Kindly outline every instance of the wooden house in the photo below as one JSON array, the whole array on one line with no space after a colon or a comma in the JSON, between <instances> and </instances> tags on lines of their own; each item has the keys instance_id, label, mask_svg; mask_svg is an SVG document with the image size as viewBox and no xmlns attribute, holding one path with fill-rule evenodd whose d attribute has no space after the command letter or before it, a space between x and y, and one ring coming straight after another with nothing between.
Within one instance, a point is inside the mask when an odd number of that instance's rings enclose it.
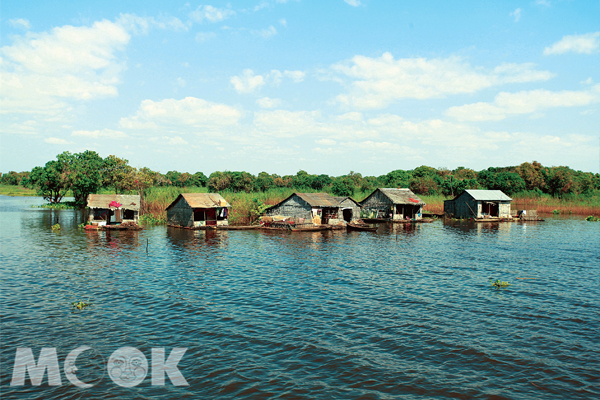
<instances>
[{"instance_id":1,"label":"wooden house","mask_svg":"<svg viewBox=\"0 0 600 400\"><path fill-rule=\"evenodd\" d=\"M89 225L96 225L100 226L132 222L137 224L139 215L141 199L139 195L100 194L89 194L87 200L87 205L89 212L88 219Z\"/></svg>"},{"instance_id":2,"label":"wooden house","mask_svg":"<svg viewBox=\"0 0 600 400\"><path fill-rule=\"evenodd\" d=\"M293 193L289 197L277 204L265 210L265 215L279 219L284 218L288 221L293 221L297 224L329 224L334 225L340 222L340 210L341 206L338 200L326 193Z\"/></svg>"},{"instance_id":3,"label":"wooden house","mask_svg":"<svg viewBox=\"0 0 600 400\"><path fill-rule=\"evenodd\" d=\"M468 189L453 199L444 201L444 212L446 216L457 218L507 218L511 217L511 203L512 199L499 190L484 190Z\"/></svg>"},{"instance_id":4,"label":"wooden house","mask_svg":"<svg viewBox=\"0 0 600 400\"><path fill-rule=\"evenodd\" d=\"M334 197L340 204L340 217L346 222L350 222L361 218L361 205L357 201L350 197Z\"/></svg>"},{"instance_id":5,"label":"wooden house","mask_svg":"<svg viewBox=\"0 0 600 400\"><path fill-rule=\"evenodd\" d=\"M166 208L167 214L167 224L174 226L193 228L215 226L224 226L228 225L228 217L231 206L220 194L212 193L182 193Z\"/></svg>"},{"instance_id":6,"label":"wooden house","mask_svg":"<svg viewBox=\"0 0 600 400\"><path fill-rule=\"evenodd\" d=\"M409 189L403 188L378 188L360 203L363 209L363 216L366 218L388 218L393 220L410 219L418 220L422 219L422 210L425 203Z\"/></svg>"}]
</instances>

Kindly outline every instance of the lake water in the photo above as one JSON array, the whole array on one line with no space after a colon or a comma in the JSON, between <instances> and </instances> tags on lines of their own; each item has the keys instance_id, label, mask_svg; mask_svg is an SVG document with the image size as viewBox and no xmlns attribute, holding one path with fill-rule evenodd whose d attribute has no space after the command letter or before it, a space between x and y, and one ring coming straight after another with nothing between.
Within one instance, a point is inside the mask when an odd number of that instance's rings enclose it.
<instances>
[{"instance_id":1,"label":"lake water","mask_svg":"<svg viewBox=\"0 0 600 400\"><path fill-rule=\"evenodd\" d=\"M1 398L289 398L312 399L475 398L548 399L599 398L600 340L600 225L580 218L549 218L541 223L445 224L441 221L414 226L382 225L377 233L344 231L301 233L246 231L190 231L157 226L138 232L85 232L76 226L86 218L81 211L32 210L29 205L42 203L42 199L0 197L1 261ZM140 350L150 363L152 348L187 348L177 367L190 386L174 386L168 377L164 386L152 385L150 372L140 384L130 389L116 385L107 372L107 361L113 352L126 345ZM47 374L41 385L10 386L16 349L30 347L37 361L42 348L56 348L63 385L49 387ZM85 389L70 384L61 368L68 352L82 345L92 347L77 359L78 378L95 386ZM508 289L492 289L489 278L511 282ZM92 305L81 310L72 309L74 301L90 301ZM50 229L57 222L62 227L58 233Z\"/></svg>"}]
</instances>

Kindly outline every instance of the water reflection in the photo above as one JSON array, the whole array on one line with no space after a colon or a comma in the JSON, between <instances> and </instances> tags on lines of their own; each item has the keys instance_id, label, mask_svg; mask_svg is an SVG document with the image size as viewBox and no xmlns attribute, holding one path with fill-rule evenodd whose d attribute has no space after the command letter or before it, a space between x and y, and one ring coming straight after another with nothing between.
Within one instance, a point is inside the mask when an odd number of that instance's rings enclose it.
<instances>
[{"instance_id":1,"label":"water reflection","mask_svg":"<svg viewBox=\"0 0 600 400\"><path fill-rule=\"evenodd\" d=\"M597 225L574 219L563 219L534 224L437 222L417 224L381 224L376 233L336 231L292 233L269 231L194 231L152 225L141 231L84 231L77 228L81 217L75 210L49 213L0 207L1 252L2 366L3 396L38 398L78 398L83 394L66 384L61 387L8 387L16 347L33 346L36 356L41 347L57 347L64 351L86 343L106 358L119 346L189 348L179 367L192 386L183 389L172 386L153 387L148 379L134 390L140 397L247 398L265 397L344 398L454 397L485 398L500 397L533 398L598 397L596 385L600 287L598 277ZM132 393L103 378L86 396L128 398ZM506 291L490 288L489 276L513 283ZM71 301L91 299L93 306L72 314ZM57 218L63 229L57 234L50 229ZM543 393L529 381L548 389ZM517 277L539 278L519 281Z\"/></svg>"}]
</instances>

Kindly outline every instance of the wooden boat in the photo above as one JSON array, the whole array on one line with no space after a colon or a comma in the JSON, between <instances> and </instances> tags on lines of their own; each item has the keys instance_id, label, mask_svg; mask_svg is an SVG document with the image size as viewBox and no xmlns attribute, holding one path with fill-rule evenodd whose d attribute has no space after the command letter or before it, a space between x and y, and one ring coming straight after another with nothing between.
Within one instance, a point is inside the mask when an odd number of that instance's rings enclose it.
<instances>
[{"instance_id":1,"label":"wooden boat","mask_svg":"<svg viewBox=\"0 0 600 400\"><path fill-rule=\"evenodd\" d=\"M373 224L378 223L385 223L390 222L390 219L388 218L362 218L362 221L366 222L364 223L369 223Z\"/></svg>"},{"instance_id":2,"label":"wooden boat","mask_svg":"<svg viewBox=\"0 0 600 400\"><path fill-rule=\"evenodd\" d=\"M377 226L372 226L368 224L364 223L347 223L346 226L348 230L363 231L369 231L374 232L378 230Z\"/></svg>"}]
</instances>

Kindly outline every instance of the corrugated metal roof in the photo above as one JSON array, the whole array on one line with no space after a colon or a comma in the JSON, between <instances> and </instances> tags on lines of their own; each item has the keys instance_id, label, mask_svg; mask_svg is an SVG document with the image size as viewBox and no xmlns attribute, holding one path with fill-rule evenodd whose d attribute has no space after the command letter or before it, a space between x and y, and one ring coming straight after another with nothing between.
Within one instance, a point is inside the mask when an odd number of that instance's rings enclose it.
<instances>
[{"instance_id":1,"label":"corrugated metal roof","mask_svg":"<svg viewBox=\"0 0 600 400\"><path fill-rule=\"evenodd\" d=\"M129 195L107 194L89 194L87 200L87 206L90 208L108 209L110 202L115 201L122 204L121 209L131 210L135 211L139 211L140 207L140 195Z\"/></svg>"},{"instance_id":2,"label":"corrugated metal roof","mask_svg":"<svg viewBox=\"0 0 600 400\"><path fill-rule=\"evenodd\" d=\"M356 204L356 205L360 207L360 204L355 200L351 197L347 196L334 196L332 197L340 203L340 204L346 200L347 199L351 201Z\"/></svg>"},{"instance_id":3,"label":"corrugated metal roof","mask_svg":"<svg viewBox=\"0 0 600 400\"><path fill-rule=\"evenodd\" d=\"M391 200L393 204L401 204L422 205L427 204L424 202L409 189L405 188L378 188L382 193ZM417 200L416 202L410 199Z\"/></svg>"},{"instance_id":4,"label":"corrugated metal roof","mask_svg":"<svg viewBox=\"0 0 600 400\"><path fill-rule=\"evenodd\" d=\"M512 199L505 194L500 190L487 190L473 189L464 190L475 200L480 201L512 201Z\"/></svg>"},{"instance_id":5,"label":"corrugated metal roof","mask_svg":"<svg viewBox=\"0 0 600 400\"><path fill-rule=\"evenodd\" d=\"M326 193L293 193L301 198L313 207L340 207L340 204L338 200Z\"/></svg>"},{"instance_id":6,"label":"corrugated metal roof","mask_svg":"<svg viewBox=\"0 0 600 400\"><path fill-rule=\"evenodd\" d=\"M190 206L192 208L204 208L227 207L232 207L220 194L214 193L181 193L176 199L173 203L166 208L168 209L176 203L178 202L182 196Z\"/></svg>"}]
</instances>

